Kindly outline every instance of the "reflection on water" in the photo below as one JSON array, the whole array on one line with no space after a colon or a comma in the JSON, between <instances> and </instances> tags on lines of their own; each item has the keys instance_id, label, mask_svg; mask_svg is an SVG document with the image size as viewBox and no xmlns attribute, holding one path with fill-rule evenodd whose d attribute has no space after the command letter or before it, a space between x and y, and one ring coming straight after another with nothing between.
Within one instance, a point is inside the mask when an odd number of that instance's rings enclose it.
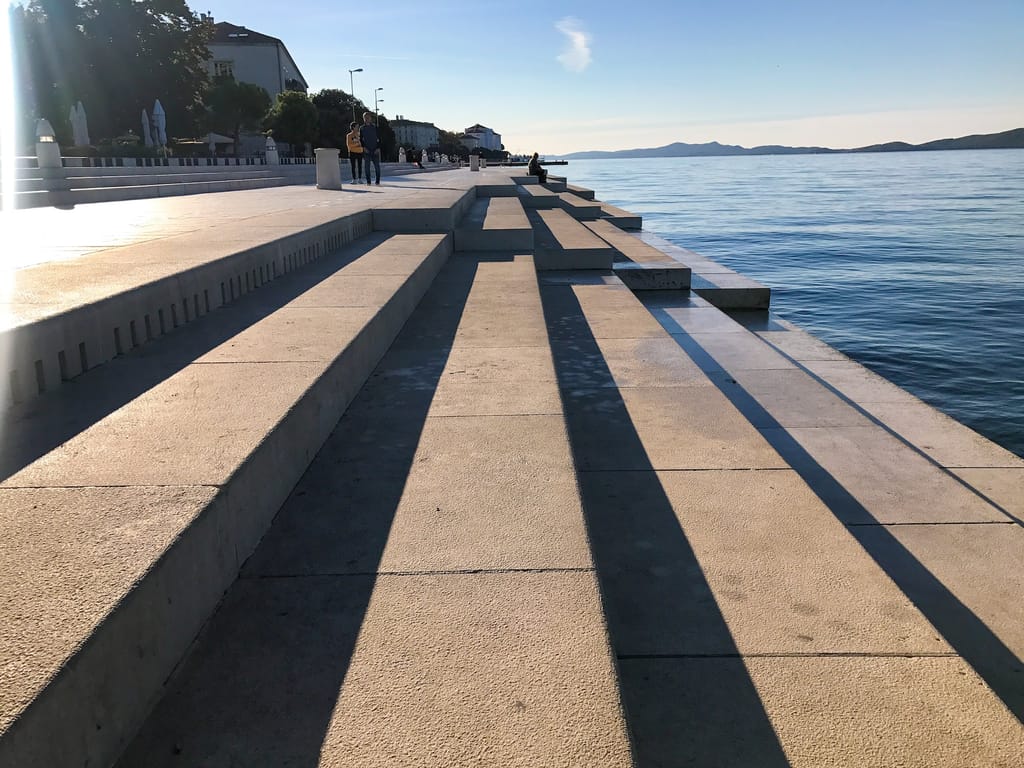
<instances>
[{"instance_id":1,"label":"reflection on water","mask_svg":"<svg viewBox=\"0 0 1024 768\"><path fill-rule=\"evenodd\" d=\"M571 182L595 189L599 198L644 215L645 228L679 245L700 252L773 288L772 308L869 367L1018 454L1024 455L1024 299L1019 285L1024 278L1024 149L837 155L570 161L565 170Z\"/></svg>"}]
</instances>

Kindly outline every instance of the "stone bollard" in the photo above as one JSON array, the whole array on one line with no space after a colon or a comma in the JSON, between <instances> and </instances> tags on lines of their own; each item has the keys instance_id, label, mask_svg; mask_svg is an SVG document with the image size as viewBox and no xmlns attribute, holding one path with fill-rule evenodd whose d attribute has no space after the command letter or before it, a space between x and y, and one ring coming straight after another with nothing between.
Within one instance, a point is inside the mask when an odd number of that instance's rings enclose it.
<instances>
[{"instance_id":1,"label":"stone bollard","mask_svg":"<svg viewBox=\"0 0 1024 768\"><path fill-rule=\"evenodd\" d=\"M487 166L487 159L481 156L480 161L481 168L486 168Z\"/></svg>"},{"instance_id":2,"label":"stone bollard","mask_svg":"<svg viewBox=\"0 0 1024 768\"><path fill-rule=\"evenodd\" d=\"M38 120L36 131L37 135L36 152L38 169L43 179L48 193L48 201L51 206L59 208L72 208L69 183L64 169L59 145L56 141L54 130L46 118Z\"/></svg>"},{"instance_id":3,"label":"stone bollard","mask_svg":"<svg viewBox=\"0 0 1024 768\"><path fill-rule=\"evenodd\" d=\"M280 165L279 153L275 142L272 137L268 136L266 140L265 150L266 158L266 163L269 165Z\"/></svg>"},{"instance_id":4,"label":"stone bollard","mask_svg":"<svg viewBox=\"0 0 1024 768\"><path fill-rule=\"evenodd\" d=\"M480 167L480 159L478 155L470 155L469 160L470 171L479 171Z\"/></svg>"},{"instance_id":5,"label":"stone bollard","mask_svg":"<svg viewBox=\"0 0 1024 768\"><path fill-rule=\"evenodd\" d=\"M315 152L316 158L316 180L318 189L326 189L341 190L342 186L339 156L339 150L335 148L316 148Z\"/></svg>"}]
</instances>

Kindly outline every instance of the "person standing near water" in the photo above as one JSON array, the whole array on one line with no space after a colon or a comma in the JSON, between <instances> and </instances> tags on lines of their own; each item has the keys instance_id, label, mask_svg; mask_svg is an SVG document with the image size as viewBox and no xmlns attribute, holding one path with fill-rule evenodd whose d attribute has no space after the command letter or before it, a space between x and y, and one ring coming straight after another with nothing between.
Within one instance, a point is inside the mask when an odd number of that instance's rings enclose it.
<instances>
[{"instance_id":1,"label":"person standing near water","mask_svg":"<svg viewBox=\"0 0 1024 768\"><path fill-rule=\"evenodd\" d=\"M362 159L363 151L357 123L353 121L350 125L350 131L346 136L346 144L349 156L353 184L358 184L362 176Z\"/></svg>"},{"instance_id":2,"label":"person standing near water","mask_svg":"<svg viewBox=\"0 0 1024 768\"><path fill-rule=\"evenodd\" d=\"M380 184L381 167L380 162L380 142L377 128L373 123L373 113L364 112L363 117L364 123L359 129L359 136L363 152L366 180L367 185L371 183L371 162L376 171L376 185Z\"/></svg>"}]
</instances>

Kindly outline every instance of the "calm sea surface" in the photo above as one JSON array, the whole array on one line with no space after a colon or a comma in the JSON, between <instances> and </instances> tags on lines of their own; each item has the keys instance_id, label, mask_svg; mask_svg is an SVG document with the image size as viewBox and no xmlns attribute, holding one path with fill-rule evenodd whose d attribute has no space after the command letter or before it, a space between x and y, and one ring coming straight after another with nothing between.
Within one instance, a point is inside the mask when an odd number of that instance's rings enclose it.
<instances>
[{"instance_id":1,"label":"calm sea surface","mask_svg":"<svg viewBox=\"0 0 1024 768\"><path fill-rule=\"evenodd\" d=\"M871 154L573 161L551 171L596 191L598 198L644 216L644 228L676 244L698 252L772 287L772 309L870 368L1019 455L1024 456L1024 149Z\"/></svg>"}]
</instances>

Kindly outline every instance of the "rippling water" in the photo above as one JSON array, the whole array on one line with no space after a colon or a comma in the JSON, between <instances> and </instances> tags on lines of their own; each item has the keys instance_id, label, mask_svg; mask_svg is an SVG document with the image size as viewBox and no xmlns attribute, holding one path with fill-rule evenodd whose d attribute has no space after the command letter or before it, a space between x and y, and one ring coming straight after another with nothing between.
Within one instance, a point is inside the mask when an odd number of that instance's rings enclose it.
<instances>
[{"instance_id":1,"label":"rippling water","mask_svg":"<svg viewBox=\"0 0 1024 768\"><path fill-rule=\"evenodd\" d=\"M1024 457L1024 184L1024 149L871 154L573 161L564 169L571 182L595 189L598 198L643 215L645 228L679 245L701 253L772 287L772 310L800 325L860 362L1009 449Z\"/></svg>"}]
</instances>

